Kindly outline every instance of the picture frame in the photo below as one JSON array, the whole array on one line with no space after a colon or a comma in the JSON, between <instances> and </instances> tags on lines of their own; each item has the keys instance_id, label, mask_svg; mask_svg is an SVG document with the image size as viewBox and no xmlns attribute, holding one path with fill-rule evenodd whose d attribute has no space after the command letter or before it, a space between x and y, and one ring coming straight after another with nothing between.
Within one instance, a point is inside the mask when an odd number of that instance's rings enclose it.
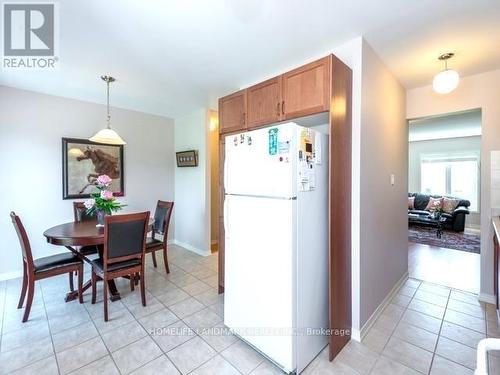
<instances>
[{"instance_id":1,"label":"picture frame","mask_svg":"<svg viewBox=\"0 0 500 375\"><path fill-rule=\"evenodd\" d=\"M197 167L198 165L198 151L196 150L187 150L189 151L176 152L177 167Z\"/></svg>"},{"instance_id":2,"label":"picture frame","mask_svg":"<svg viewBox=\"0 0 500 375\"><path fill-rule=\"evenodd\" d=\"M96 190L92 188L96 179L100 175L108 175L113 181L110 188L115 196L124 196L124 149L123 145L113 145L97 143L84 139L63 137L62 140L62 195L64 200L71 199L85 199L90 197L90 193Z\"/></svg>"}]
</instances>

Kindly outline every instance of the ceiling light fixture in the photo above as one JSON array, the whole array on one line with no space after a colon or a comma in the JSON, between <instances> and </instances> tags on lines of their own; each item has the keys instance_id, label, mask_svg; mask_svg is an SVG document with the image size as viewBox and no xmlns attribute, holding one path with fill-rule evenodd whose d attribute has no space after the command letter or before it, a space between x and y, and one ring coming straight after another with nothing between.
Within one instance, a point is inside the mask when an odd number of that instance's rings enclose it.
<instances>
[{"instance_id":1,"label":"ceiling light fixture","mask_svg":"<svg viewBox=\"0 0 500 375\"><path fill-rule=\"evenodd\" d=\"M433 83L433 87L434 91L440 94L447 94L455 90L459 83L459 74L455 70L449 69L447 64L449 59L453 57L455 53L446 53L439 56L438 58L440 61L444 61L445 69L439 73L434 76Z\"/></svg>"},{"instance_id":2,"label":"ceiling light fixture","mask_svg":"<svg viewBox=\"0 0 500 375\"><path fill-rule=\"evenodd\" d=\"M90 141L98 143L117 145L125 145L126 143L118 134L117 132L111 129L110 122L110 116L109 93L110 83L114 82L115 78L108 76L101 76L101 79L106 82L107 86L107 124L106 128L102 129L89 139Z\"/></svg>"}]
</instances>

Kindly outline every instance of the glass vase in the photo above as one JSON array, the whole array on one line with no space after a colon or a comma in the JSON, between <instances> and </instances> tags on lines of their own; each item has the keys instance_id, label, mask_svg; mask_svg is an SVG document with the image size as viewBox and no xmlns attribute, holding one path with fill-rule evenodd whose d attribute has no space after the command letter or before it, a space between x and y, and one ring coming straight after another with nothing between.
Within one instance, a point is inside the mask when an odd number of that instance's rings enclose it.
<instances>
[{"instance_id":1,"label":"glass vase","mask_svg":"<svg viewBox=\"0 0 500 375\"><path fill-rule=\"evenodd\" d=\"M97 222L96 227L104 227L105 217L107 214L102 210L97 210L96 212Z\"/></svg>"}]
</instances>

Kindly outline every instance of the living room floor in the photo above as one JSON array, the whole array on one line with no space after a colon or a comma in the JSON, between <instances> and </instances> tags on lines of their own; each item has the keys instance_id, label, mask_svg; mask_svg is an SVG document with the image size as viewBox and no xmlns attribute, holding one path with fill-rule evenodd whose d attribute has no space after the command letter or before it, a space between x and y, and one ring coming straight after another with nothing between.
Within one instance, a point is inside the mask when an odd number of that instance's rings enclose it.
<instances>
[{"instance_id":1,"label":"living room floor","mask_svg":"<svg viewBox=\"0 0 500 375\"><path fill-rule=\"evenodd\" d=\"M478 294L480 287L480 254L445 248L409 242L408 247L409 277L445 286Z\"/></svg>"}]
</instances>

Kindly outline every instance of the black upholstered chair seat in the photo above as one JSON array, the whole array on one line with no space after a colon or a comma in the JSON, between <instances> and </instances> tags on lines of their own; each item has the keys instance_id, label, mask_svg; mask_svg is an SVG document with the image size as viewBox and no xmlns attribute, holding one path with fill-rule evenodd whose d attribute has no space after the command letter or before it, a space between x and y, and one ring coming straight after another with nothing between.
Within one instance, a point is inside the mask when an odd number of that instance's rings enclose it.
<instances>
[{"instance_id":1,"label":"black upholstered chair seat","mask_svg":"<svg viewBox=\"0 0 500 375\"><path fill-rule=\"evenodd\" d=\"M77 265L83 263L77 256L73 254L68 252L69 253L63 253L45 257L34 260L34 265L35 273L38 273L60 268L65 267L71 265Z\"/></svg>"},{"instance_id":2,"label":"black upholstered chair seat","mask_svg":"<svg viewBox=\"0 0 500 375\"><path fill-rule=\"evenodd\" d=\"M78 249L78 251L84 255L87 255L94 254L98 253L98 246L93 245L91 246L83 246Z\"/></svg>"},{"instance_id":3,"label":"black upholstered chair seat","mask_svg":"<svg viewBox=\"0 0 500 375\"><path fill-rule=\"evenodd\" d=\"M146 242L146 249L157 248L161 248L163 245L163 241L159 240L155 238L147 237Z\"/></svg>"},{"instance_id":4,"label":"black upholstered chair seat","mask_svg":"<svg viewBox=\"0 0 500 375\"><path fill-rule=\"evenodd\" d=\"M135 266L141 265L141 260L139 259L132 259L126 261L108 264L107 271L111 272ZM102 258L97 258L99 259L92 260L91 263L93 267L102 272L104 271L103 261Z\"/></svg>"}]
</instances>

